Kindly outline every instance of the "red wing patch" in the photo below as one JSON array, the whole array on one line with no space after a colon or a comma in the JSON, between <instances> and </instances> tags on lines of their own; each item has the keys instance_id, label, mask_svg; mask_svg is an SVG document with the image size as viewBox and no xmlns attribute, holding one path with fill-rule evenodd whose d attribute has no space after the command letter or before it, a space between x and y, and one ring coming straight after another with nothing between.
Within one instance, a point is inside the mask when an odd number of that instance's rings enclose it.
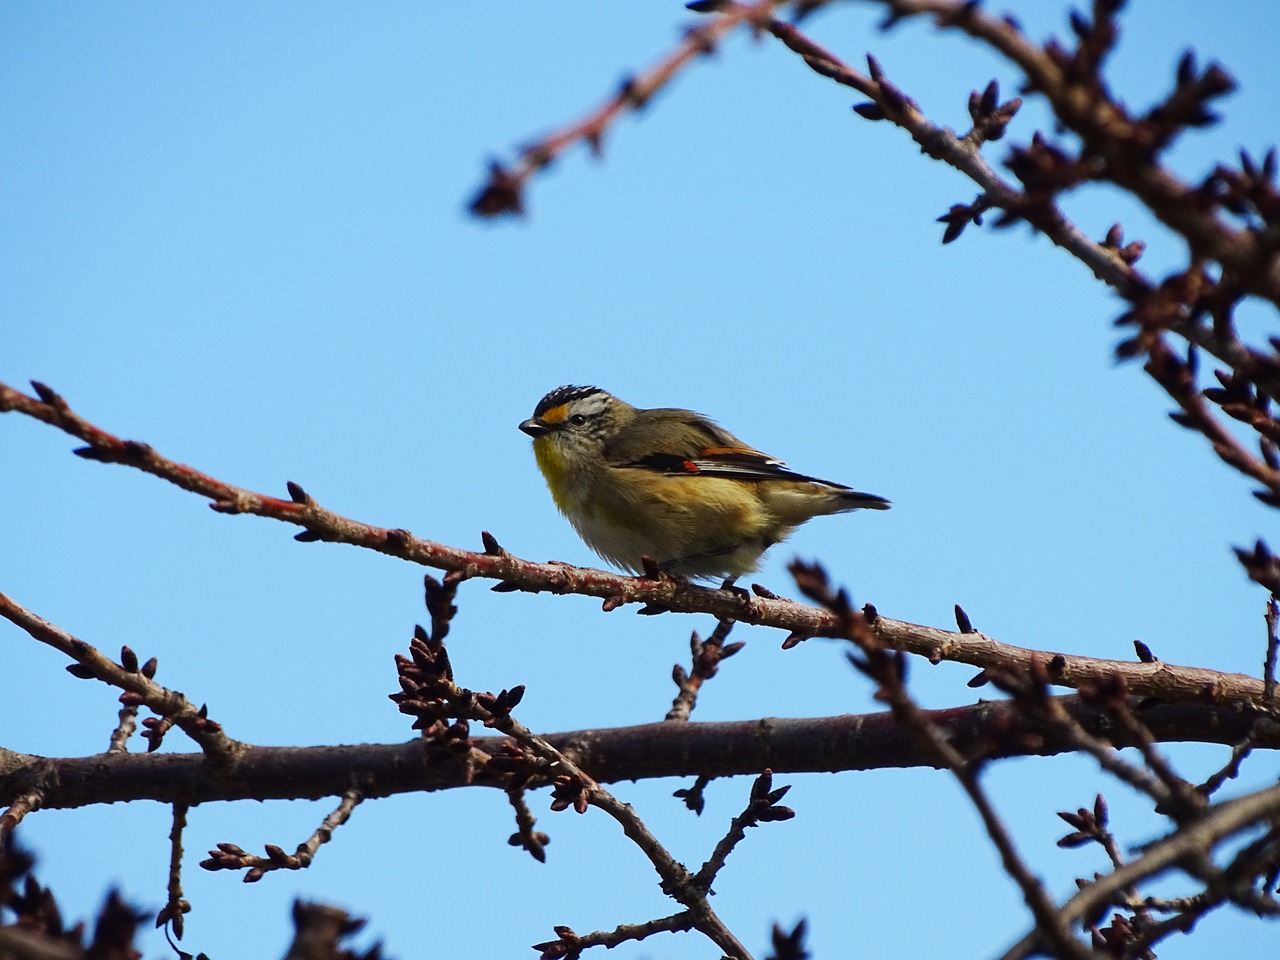
<instances>
[{"instance_id":1,"label":"red wing patch","mask_svg":"<svg viewBox=\"0 0 1280 960\"><path fill-rule=\"evenodd\" d=\"M701 473L702 469L699 463L682 456L674 454L653 453L628 465L669 474L688 475Z\"/></svg>"},{"instance_id":2,"label":"red wing patch","mask_svg":"<svg viewBox=\"0 0 1280 960\"><path fill-rule=\"evenodd\" d=\"M696 475L753 481L786 479L810 481L814 479L788 470L782 462L749 448L709 448L702 451L695 460L673 454L651 454L629 465L674 475L690 476Z\"/></svg>"}]
</instances>

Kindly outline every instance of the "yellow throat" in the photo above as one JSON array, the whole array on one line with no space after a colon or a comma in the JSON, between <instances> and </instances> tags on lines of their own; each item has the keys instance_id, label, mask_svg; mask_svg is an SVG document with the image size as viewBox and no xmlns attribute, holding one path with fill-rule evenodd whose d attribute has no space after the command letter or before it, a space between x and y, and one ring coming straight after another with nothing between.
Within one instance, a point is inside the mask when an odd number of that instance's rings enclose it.
<instances>
[{"instance_id":1,"label":"yellow throat","mask_svg":"<svg viewBox=\"0 0 1280 960\"><path fill-rule=\"evenodd\" d=\"M535 439L532 444L537 464L545 479L554 501L561 512L566 513L569 504L567 477L568 472L563 458L553 442L546 435Z\"/></svg>"}]
</instances>

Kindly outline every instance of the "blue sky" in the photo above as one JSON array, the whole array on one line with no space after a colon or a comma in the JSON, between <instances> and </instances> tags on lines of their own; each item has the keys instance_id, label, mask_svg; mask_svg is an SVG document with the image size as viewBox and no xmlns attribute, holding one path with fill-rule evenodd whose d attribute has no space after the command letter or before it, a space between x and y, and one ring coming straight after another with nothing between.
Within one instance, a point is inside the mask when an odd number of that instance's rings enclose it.
<instances>
[{"instance_id":1,"label":"blue sky","mask_svg":"<svg viewBox=\"0 0 1280 960\"><path fill-rule=\"evenodd\" d=\"M1272 518L1198 440L1164 418L1169 404L1137 368L1111 362L1119 303L1081 267L1023 229L973 231L944 248L934 218L976 191L956 173L926 161L900 131L850 114L857 97L813 75L777 44L737 37L608 135L603 163L574 150L532 184L526 220L481 224L464 212L489 160L581 113L674 43L689 17L680 5L555 2L536 4L0 4L0 380L49 382L89 419L234 483L277 494L294 479L332 510L472 548L485 528L522 557L597 563L553 508L517 423L558 383L594 382L641 406L691 406L799 469L892 498L893 511L818 520L773 552L757 580L787 594L790 557L821 558L857 598L896 618L946 626L959 602L982 631L1019 645L1127 659L1140 638L1165 660L1256 674L1263 654L1263 593L1246 581L1229 548L1270 532ZM195 498L141 474L73 459L67 437L13 415L0 421L0 590L108 652L129 644L240 739L263 744L398 741L410 732L385 695L396 688L392 660L422 617L420 569L341 546L296 544L278 523L216 515ZM281 953L293 896L336 902L367 918L392 955L517 955L564 922L583 932L670 912L649 868L604 816L538 813L553 840L545 867L506 846L511 820L501 795L458 792L366 803L306 873L275 874L252 886L195 868L198 852L219 841L291 847L313 830L331 802L197 807L187 834L188 948L223 957ZM769 924L809 916L816 957L907 955L989 956L1023 932L1026 915L957 789L939 773L912 771L789 778L797 819L751 832L718 881L716 905L741 939L764 955ZM603 614L591 599L492 595L466 584L449 648L461 682L482 690L526 683L521 720L543 732L656 721L670 705L670 667L707 619ZM1170 159L1187 178L1275 141L1277 8L1265 0L1232 4L1135 1L1109 77L1136 110L1166 90L1185 45L1227 64L1240 83L1220 126L1185 138ZM168 812L143 805L35 814L21 828L70 917L89 914L110 882L152 909L163 903ZM917 23L880 35L875 10L855 4L813 19L811 33L854 64L868 50L935 121L964 129L966 94L996 76L1011 95L1016 77L974 45ZM773 631L738 628L748 646L704 692L697 719L809 716L877 709L837 646L809 643L784 654ZM116 713L110 690L69 678L59 655L1 626L0 743L26 752L75 756L103 750ZM1057 851L1058 809L1075 809L1104 789L1127 843L1150 839L1160 824L1081 759L999 764L988 780L1032 864L1060 897L1102 862L1090 851ZM699 864L747 796L748 780L713 783L700 821L670 798L674 781L617 787L677 854ZM1097 238L1116 220L1149 245L1142 265L1155 276L1182 263L1184 249L1124 198L1099 189L1068 198L1069 213ZM1161 957L1211 957L1219 933L1243 956L1273 930L1217 914ZM968 668L916 663L912 689L930 707L971 702ZM621 958L710 956L704 940L669 937L615 950ZM1018 2L1014 8L1037 39L1065 31L1065 7ZM1202 747L1171 750L1191 776L1216 768L1226 752ZM1016 142L1047 121L1033 100L1010 128ZM1249 783L1275 776L1274 761L1258 758ZM464 904L467 922L437 904Z\"/></svg>"}]
</instances>

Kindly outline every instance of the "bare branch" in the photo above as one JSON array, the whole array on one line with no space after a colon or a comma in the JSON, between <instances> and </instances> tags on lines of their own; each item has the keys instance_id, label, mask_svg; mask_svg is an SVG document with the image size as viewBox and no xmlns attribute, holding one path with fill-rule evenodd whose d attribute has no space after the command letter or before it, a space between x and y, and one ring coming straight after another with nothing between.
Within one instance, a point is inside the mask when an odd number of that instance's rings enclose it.
<instances>
[{"instance_id":1,"label":"bare branch","mask_svg":"<svg viewBox=\"0 0 1280 960\"><path fill-rule=\"evenodd\" d=\"M938 764L952 773L977 811L1009 877L1017 884L1035 920L1040 946L1072 960L1089 960L1094 954L1074 936L1056 904L1018 852L1011 835L979 781L980 764L963 756L908 694L905 685L906 660L901 651L887 649L874 632L866 614L853 609L846 590L832 590L825 572L818 566L794 562L789 568L803 594L829 609L841 621L843 636L861 652L861 656L850 654L850 662L877 684L876 698L887 703L896 719L909 730Z\"/></svg>"},{"instance_id":2,"label":"bare branch","mask_svg":"<svg viewBox=\"0 0 1280 960\"><path fill-rule=\"evenodd\" d=\"M1213 806L1200 820L1182 827L1148 848L1141 857L1086 886L1059 909L1063 920L1069 923L1091 915L1099 908L1109 904L1118 893L1142 880L1157 876L1176 866L1182 866L1204 857L1219 844L1257 823L1280 815L1280 785ZM1024 936L1001 960L1022 960L1033 955L1039 942L1038 932L1034 931Z\"/></svg>"},{"instance_id":3,"label":"bare branch","mask_svg":"<svg viewBox=\"0 0 1280 960\"><path fill-rule=\"evenodd\" d=\"M414 728L422 731L428 752L441 759L453 755L461 761L462 775L471 783L483 772L495 776L507 790L522 789L528 782L552 782L552 811L572 809L581 814L593 806L615 819L628 839L647 857L661 881L661 891L683 905L692 917L692 926L735 960L750 960L749 952L710 907L707 889L664 847L631 806L618 800L566 753L516 720L511 712L523 698L524 687L520 684L496 694L469 690L456 684L449 658L439 633L430 635L418 627L407 657L396 656L401 692L391 695L401 712L416 717ZM479 751L469 733L469 721L478 721L509 736L514 743L504 743L492 760ZM768 819L771 812L759 808L758 787L753 792L753 809L759 820ZM541 946L558 950L554 943ZM770 805L777 797L765 797Z\"/></svg>"},{"instance_id":4,"label":"bare branch","mask_svg":"<svg viewBox=\"0 0 1280 960\"><path fill-rule=\"evenodd\" d=\"M225 734L217 723L207 718L204 707L198 708L180 693L162 687L145 674L128 648L124 648L122 659L134 661L127 666L115 663L92 646L30 612L0 592L0 616L11 621L36 639L66 654L77 662L74 675L84 678L92 677L123 690L122 702L144 704L162 718L180 727L213 759L223 764L232 762L244 746ZM153 750L158 744L158 736L152 743Z\"/></svg>"},{"instance_id":5,"label":"bare branch","mask_svg":"<svg viewBox=\"0 0 1280 960\"><path fill-rule=\"evenodd\" d=\"M687 672L678 663L673 669L673 678L679 688L679 692L665 718L669 721L687 721L696 704L698 694L704 682L716 675L720 662L740 651L745 644L741 642L725 645L726 640L734 622L729 619L721 619L716 628L706 641L702 641L696 630L691 635L691 668Z\"/></svg>"},{"instance_id":6,"label":"bare branch","mask_svg":"<svg viewBox=\"0 0 1280 960\"><path fill-rule=\"evenodd\" d=\"M678 46L643 73L626 79L614 95L584 117L542 138L521 150L518 162L510 168L492 162L488 180L470 202L471 212L483 217L523 213L523 188L533 175L548 165L567 149L579 143L586 143L596 155L601 154L604 135L617 119L629 112L640 110L692 62L715 51L717 45L725 36L743 25L767 21L774 9L783 5L787 0L760 0L755 3L726 7L707 22L688 30Z\"/></svg>"},{"instance_id":7,"label":"bare branch","mask_svg":"<svg viewBox=\"0 0 1280 960\"><path fill-rule=\"evenodd\" d=\"M184 898L181 881L181 872L183 853L182 835L187 823L188 804L176 803L173 806L173 817L170 835L170 857L166 904L157 915L155 922L157 927L168 924L175 939L181 940L184 932L185 916L191 909L190 903Z\"/></svg>"},{"instance_id":8,"label":"bare branch","mask_svg":"<svg viewBox=\"0 0 1280 960\"><path fill-rule=\"evenodd\" d=\"M260 857L249 854L235 844L219 842L216 849L209 851L209 858L201 862L200 866L210 871L248 869L243 879L245 883L257 882L268 872L281 869L300 870L309 867L319 847L330 840L334 831L348 820L353 810L364 798L363 792L353 784L343 792L339 805L327 815L310 837L299 845L293 854L288 854L274 844L264 845L268 856Z\"/></svg>"},{"instance_id":9,"label":"bare branch","mask_svg":"<svg viewBox=\"0 0 1280 960\"><path fill-rule=\"evenodd\" d=\"M0 816L0 845L4 844L12 834L17 825L24 819L27 814L37 811L44 805L45 795L44 790L37 788L27 790L18 794L10 799L8 808Z\"/></svg>"},{"instance_id":10,"label":"bare branch","mask_svg":"<svg viewBox=\"0 0 1280 960\"><path fill-rule=\"evenodd\" d=\"M609 949L629 941L640 941L658 932L684 932L693 929L694 918L690 911L685 910L670 916L641 923L620 925L610 931L598 931L583 935L576 934L571 928L562 925L553 927L558 939L533 945L532 949L540 951L539 960L559 960L563 958L578 958L585 949L595 946L603 946Z\"/></svg>"},{"instance_id":11,"label":"bare branch","mask_svg":"<svg viewBox=\"0 0 1280 960\"><path fill-rule=\"evenodd\" d=\"M742 813L734 817L727 832L717 844L712 854L691 881L705 891L710 891L717 875L724 865L730 853L745 836L746 830L763 822L773 822L791 819L796 814L789 808L777 804L789 790L790 786L772 789L772 771L766 769L755 781L751 790L749 803Z\"/></svg>"},{"instance_id":12,"label":"bare branch","mask_svg":"<svg viewBox=\"0 0 1280 960\"><path fill-rule=\"evenodd\" d=\"M519 846L525 850L535 859L540 862L546 862L545 846L550 843L550 838L546 833L534 830L536 819L526 801L524 790L519 788L507 790L508 798L515 812L517 831L509 837L508 843L513 846Z\"/></svg>"},{"instance_id":13,"label":"bare branch","mask_svg":"<svg viewBox=\"0 0 1280 960\"><path fill-rule=\"evenodd\" d=\"M1255 231L1233 228L1196 199L1196 190L1158 162L1156 153L1170 137L1166 125L1149 115L1135 119L1107 90L1097 74L1098 62L1082 62L1052 43L1043 47L1030 40L1011 20L987 14L978 4L957 0L871 0L889 10L894 20L930 14L942 28L960 30L1004 56L1026 74L1029 89L1045 96L1060 121L1080 137L1089 153L1103 159L1105 176L1143 202L1160 221L1189 240L1194 253L1220 262L1245 290L1280 305L1280 256ZM1189 77L1189 83L1205 100L1229 91L1234 84L1221 68L1211 64L1204 77Z\"/></svg>"},{"instance_id":14,"label":"bare branch","mask_svg":"<svg viewBox=\"0 0 1280 960\"><path fill-rule=\"evenodd\" d=\"M44 797L41 806L51 810L136 800L201 803L343 795L355 774L369 797L453 789L468 785L503 786L482 770L470 781L458 769L434 762L421 740L406 743L287 747L245 746L235 762L233 777L219 775L200 753L114 754L50 758L0 751L0 803L11 803L36 790ZM935 765L933 759L887 712L817 718L772 718L727 722L656 723L609 729L595 728L543 735L549 743L572 757L599 782L693 776L724 777L756 774L767 766L778 774L850 771ZM1080 749L1078 743L1053 727L1025 718L1022 709L1009 701L997 700L925 713L965 757L1048 756ZM1144 723L1160 741L1208 742L1231 746L1243 740L1256 725L1259 748L1280 749L1280 724L1251 712L1202 704L1153 704L1138 707ZM1128 746L1105 711L1069 696L1060 698L1063 708L1095 738L1105 738L1115 746ZM471 746L491 758L501 755L505 737L471 737Z\"/></svg>"}]
</instances>

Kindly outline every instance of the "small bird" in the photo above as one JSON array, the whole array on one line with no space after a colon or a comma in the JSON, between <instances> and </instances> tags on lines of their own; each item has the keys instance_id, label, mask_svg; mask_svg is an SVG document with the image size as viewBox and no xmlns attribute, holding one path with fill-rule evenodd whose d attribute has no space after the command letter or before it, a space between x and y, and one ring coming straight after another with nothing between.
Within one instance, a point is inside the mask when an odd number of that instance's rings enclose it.
<instances>
[{"instance_id":1,"label":"small bird","mask_svg":"<svg viewBox=\"0 0 1280 960\"><path fill-rule=\"evenodd\" d=\"M706 417L692 411L673 408L639 409L596 387L564 385L545 395L519 429L532 438L535 458L559 510L593 551L618 567L637 574L643 570L642 556L652 559L666 572L694 579L723 579L725 587L756 568L763 553L814 516L864 509L888 510L891 501L841 485L793 472L783 462L750 447Z\"/></svg>"}]
</instances>

